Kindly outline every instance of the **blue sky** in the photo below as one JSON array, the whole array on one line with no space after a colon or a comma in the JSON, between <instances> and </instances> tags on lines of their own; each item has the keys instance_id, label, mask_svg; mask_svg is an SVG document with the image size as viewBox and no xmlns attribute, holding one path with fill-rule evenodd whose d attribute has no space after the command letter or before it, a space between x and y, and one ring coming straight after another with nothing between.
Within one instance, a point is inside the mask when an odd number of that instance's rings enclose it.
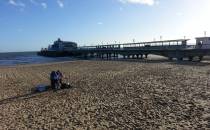
<instances>
[{"instance_id":1,"label":"blue sky","mask_svg":"<svg viewBox=\"0 0 210 130\"><path fill-rule=\"evenodd\" d=\"M151 41L154 39L159 40L161 35L165 39L171 39L182 38L185 36L192 39L197 36L203 36L205 30L210 36L210 0L0 0L0 52L17 51L34 51L38 50L42 47L46 47L59 37L64 40L71 41L75 41L79 43L79 45L95 45L103 43L104 44L117 42L118 43L126 42L137 41Z\"/></svg>"}]
</instances>

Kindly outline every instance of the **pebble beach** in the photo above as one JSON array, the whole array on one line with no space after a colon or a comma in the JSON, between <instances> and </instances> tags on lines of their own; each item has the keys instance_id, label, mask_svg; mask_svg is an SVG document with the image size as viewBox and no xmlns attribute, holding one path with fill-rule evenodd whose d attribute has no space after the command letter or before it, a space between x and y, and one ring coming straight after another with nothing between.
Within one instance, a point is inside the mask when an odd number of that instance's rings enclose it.
<instances>
[{"instance_id":1,"label":"pebble beach","mask_svg":"<svg viewBox=\"0 0 210 130\"><path fill-rule=\"evenodd\" d=\"M176 61L170 62L166 60L160 61L135 60L125 61L82 61L75 61L55 63L30 65L22 65L7 67L0 67L0 130L13 129L39 129L43 130L52 129L90 129L136 129L140 130L153 129L151 130L159 129L163 130L172 129L188 130L197 129L210 129L210 63L206 62L198 63L194 62L178 63ZM69 82L73 88L61 90L55 92L51 91L33 94L32 91L38 84L50 85L49 77L50 71L59 69L63 73L65 82Z\"/></svg>"}]
</instances>

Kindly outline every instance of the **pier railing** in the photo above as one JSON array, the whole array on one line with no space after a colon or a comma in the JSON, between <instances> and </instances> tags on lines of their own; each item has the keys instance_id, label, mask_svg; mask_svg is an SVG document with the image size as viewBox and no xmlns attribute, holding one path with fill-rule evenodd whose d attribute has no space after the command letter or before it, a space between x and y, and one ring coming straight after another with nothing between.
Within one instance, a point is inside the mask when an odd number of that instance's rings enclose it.
<instances>
[{"instance_id":1,"label":"pier railing","mask_svg":"<svg viewBox=\"0 0 210 130\"><path fill-rule=\"evenodd\" d=\"M179 39L175 40L171 40L159 41L146 42L132 43L116 44L103 45L89 46L78 47L78 50L150 50L150 49L154 50L171 49L186 49L186 47L191 47L192 49L192 46L187 45L187 41L190 39Z\"/></svg>"}]
</instances>

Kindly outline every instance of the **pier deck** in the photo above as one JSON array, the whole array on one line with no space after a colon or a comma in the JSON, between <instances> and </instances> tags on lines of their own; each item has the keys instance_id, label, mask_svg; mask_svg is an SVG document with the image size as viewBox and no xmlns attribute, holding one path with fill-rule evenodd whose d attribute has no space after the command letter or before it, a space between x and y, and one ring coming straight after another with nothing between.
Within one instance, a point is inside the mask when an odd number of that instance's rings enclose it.
<instances>
[{"instance_id":1,"label":"pier deck","mask_svg":"<svg viewBox=\"0 0 210 130\"><path fill-rule=\"evenodd\" d=\"M179 39L175 40L169 40L161 41L145 42L135 43L117 44L103 45L91 46L87 46L79 47L76 49L71 50L67 51L57 52L40 52L40 55L46 55L51 56L49 55L60 56L64 55L67 56L74 56L91 57L95 57L104 59L108 59L117 58L121 56L124 58L147 58L148 54L153 54L162 56L167 57L171 60L175 58L178 60L183 60L183 58L188 58L189 60L193 60L193 58L198 57L199 61L202 60L203 56L210 55L210 49L201 49L201 46L189 45L187 45L187 41L190 39Z\"/></svg>"}]
</instances>

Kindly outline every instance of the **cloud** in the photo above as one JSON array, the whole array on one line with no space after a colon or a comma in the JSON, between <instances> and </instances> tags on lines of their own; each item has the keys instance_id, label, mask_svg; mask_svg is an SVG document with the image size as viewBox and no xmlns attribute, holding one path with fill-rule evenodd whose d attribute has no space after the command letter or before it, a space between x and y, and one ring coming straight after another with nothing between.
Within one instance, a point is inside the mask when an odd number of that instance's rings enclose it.
<instances>
[{"instance_id":1,"label":"cloud","mask_svg":"<svg viewBox=\"0 0 210 130\"><path fill-rule=\"evenodd\" d=\"M13 0L9 0L8 3L15 6L18 4Z\"/></svg>"},{"instance_id":2,"label":"cloud","mask_svg":"<svg viewBox=\"0 0 210 130\"><path fill-rule=\"evenodd\" d=\"M14 0L10 0L7 2L11 5L19 7L25 7L25 4L19 1L18 2Z\"/></svg>"},{"instance_id":3,"label":"cloud","mask_svg":"<svg viewBox=\"0 0 210 130\"><path fill-rule=\"evenodd\" d=\"M155 0L117 0L120 2L126 4L127 3L136 4L140 4L152 6L156 4L157 3L158 5L159 1Z\"/></svg>"},{"instance_id":4,"label":"cloud","mask_svg":"<svg viewBox=\"0 0 210 130\"><path fill-rule=\"evenodd\" d=\"M57 2L60 8L63 8L64 6L64 4L62 0L57 0Z\"/></svg>"},{"instance_id":5,"label":"cloud","mask_svg":"<svg viewBox=\"0 0 210 130\"><path fill-rule=\"evenodd\" d=\"M42 1L41 5L45 10L47 8L47 4L43 2Z\"/></svg>"},{"instance_id":6,"label":"cloud","mask_svg":"<svg viewBox=\"0 0 210 130\"><path fill-rule=\"evenodd\" d=\"M103 25L103 22L99 22L96 24L100 25Z\"/></svg>"},{"instance_id":7,"label":"cloud","mask_svg":"<svg viewBox=\"0 0 210 130\"><path fill-rule=\"evenodd\" d=\"M181 12L177 12L176 15L178 16L182 16L185 15Z\"/></svg>"},{"instance_id":8,"label":"cloud","mask_svg":"<svg viewBox=\"0 0 210 130\"><path fill-rule=\"evenodd\" d=\"M37 1L35 0L30 0L31 3L37 5Z\"/></svg>"}]
</instances>

